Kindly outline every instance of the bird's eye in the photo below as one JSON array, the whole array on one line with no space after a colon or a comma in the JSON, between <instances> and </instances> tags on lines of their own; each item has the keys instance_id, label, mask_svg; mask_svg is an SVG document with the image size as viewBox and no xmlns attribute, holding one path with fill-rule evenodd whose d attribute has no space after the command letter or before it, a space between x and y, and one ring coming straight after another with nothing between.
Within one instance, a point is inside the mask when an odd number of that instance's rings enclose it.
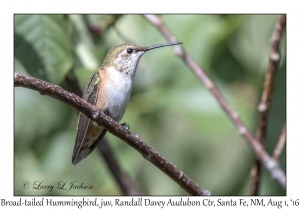
<instances>
[{"instance_id":1,"label":"bird's eye","mask_svg":"<svg viewBox=\"0 0 300 210\"><path fill-rule=\"evenodd\" d=\"M127 51L127 53L131 54L133 51L133 49L132 48L128 48Z\"/></svg>"}]
</instances>

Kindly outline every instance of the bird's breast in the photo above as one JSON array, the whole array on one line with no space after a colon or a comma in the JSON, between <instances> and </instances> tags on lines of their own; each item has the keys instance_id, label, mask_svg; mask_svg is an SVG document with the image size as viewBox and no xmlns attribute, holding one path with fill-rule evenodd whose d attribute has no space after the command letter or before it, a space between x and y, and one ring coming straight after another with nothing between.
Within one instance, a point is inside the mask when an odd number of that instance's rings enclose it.
<instances>
[{"instance_id":1,"label":"bird's breast","mask_svg":"<svg viewBox=\"0 0 300 210\"><path fill-rule=\"evenodd\" d=\"M98 96L96 106L104 112L107 108L112 118L117 121L121 120L124 113L130 97L132 89L132 78L127 75L114 69L112 67L110 68L98 70L100 71L101 83L99 87Z\"/></svg>"}]
</instances>

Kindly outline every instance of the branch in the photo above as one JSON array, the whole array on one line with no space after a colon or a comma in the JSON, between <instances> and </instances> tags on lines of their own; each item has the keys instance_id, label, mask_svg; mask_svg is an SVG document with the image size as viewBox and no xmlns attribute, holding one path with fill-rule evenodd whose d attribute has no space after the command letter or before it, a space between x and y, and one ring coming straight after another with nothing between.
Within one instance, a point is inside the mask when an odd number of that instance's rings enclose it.
<instances>
[{"instance_id":1,"label":"branch","mask_svg":"<svg viewBox=\"0 0 300 210\"><path fill-rule=\"evenodd\" d=\"M98 150L102 156L106 164L116 181L124 195L141 195L141 194L137 189L135 185L128 175L122 171L111 148L106 139L107 138L103 138L101 142L102 143L97 146ZM73 93L74 93L78 96L82 96L83 94L80 88L79 83L73 72L72 68L67 75L65 80L68 85Z\"/></svg>"},{"instance_id":2,"label":"branch","mask_svg":"<svg viewBox=\"0 0 300 210\"><path fill-rule=\"evenodd\" d=\"M272 94L274 88L275 76L275 72L280 61L280 57L279 46L283 31L285 27L286 23L286 15L281 15L280 19L276 26L271 39L271 50L269 58L269 66L266 75L264 85L264 89L262 94L261 101L258 107L259 115L259 120L258 127L256 133L256 137L259 142L263 145L265 145L266 138L267 132L267 126L270 107L271 104ZM251 176L250 195L257 195L258 193L259 185L261 177L261 172L262 170L260 161L256 160L252 170Z\"/></svg>"},{"instance_id":3,"label":"branch","mask_svg":"<svg viewBox=\"0 0 300 210\"><path fill-rule=\"evenodd\" d=\"M74 94L66 91L60 87L56 85L51 84L45 81L18 73L14 73L14 87L23 87L38 91L43 95L47 95L51 97L59 100L83 113L92 120L100 124L111 133L119 138L125 142L139 152L145 159L149 161L166 174L182 187L187 192L192 195L210 195L210 192L201 188L192 180L175 166L163 157L156 151L144 142L142 139L126 130L125 128L92 105L87 102Z\"/></svg>"},{"instance_id":4,"label":"branch","mask_svg":"<svg viewBox=\"0 0 300 210\"><path fill-rule=\"evenodd\" d=\"M277 145L275 149L274 150L273 154L273 158L277 163L279 160L279 158L281 154L283 148L286 140L286 126L285 124L282 130L282 133L281 134Z\"/></svg>"},{"instance_id":5,"label":"branch","mask_svg":"<svg viewBox=\"0 0 300 210\"><path fill-rule=\"evenodd\" d=\"M104 159L109 169L120 187L124 195L130 195L132 196L137 195L141 195L141 194L137 189L135 185L128 175L122 171L116 159L112 149L111 148L104 136L101 142L97 147L98 150Z\"/></svg>"},{"instance_id":6,"label":"branch","mask_svg":"<svg viewBox=\"0 0 300 210\"><path fill-rule=\"evenodd\" d=\"M219 103L222 108L237 127L238 131L251 147L255 153L258 159L262 162L265 167L270 173L272 177L280 183L283 188L286 188L286 177L284 173L278 165L267 153L262 146L252 135L241 120L238 115L230 106L221 93L210 79L205 73L202 69L184 50L180 45L174 46L176 56L181 58L184 62L196 75L204 84L209 91L213 94ZM169 30L164 24L161 19L153 15L144 15L146 19L156 27L165 37L169 42L177 42L176 38L172 34Z\"/></svg>"}]
</instances>

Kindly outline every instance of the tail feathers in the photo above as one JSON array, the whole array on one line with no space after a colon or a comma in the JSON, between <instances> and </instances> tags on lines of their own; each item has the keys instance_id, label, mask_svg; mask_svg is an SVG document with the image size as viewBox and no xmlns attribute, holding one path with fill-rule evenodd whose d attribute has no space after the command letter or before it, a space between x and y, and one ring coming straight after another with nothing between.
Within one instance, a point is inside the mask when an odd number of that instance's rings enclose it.
<instances>
[{"instance_id":1,"label":"tail feathers","mask_svg":"<svg viewBox=\"0 0 300 210\"><path fill-rule=\"evenodd\" d=\"M90 138L86 137L78 152L73 154L72 160L72 164L75 165L79 163L91 153L100 143L107 131L107 130L102 127L103 129L102 131L96 140L90 140Z\"/></svg>"}]
</instances>

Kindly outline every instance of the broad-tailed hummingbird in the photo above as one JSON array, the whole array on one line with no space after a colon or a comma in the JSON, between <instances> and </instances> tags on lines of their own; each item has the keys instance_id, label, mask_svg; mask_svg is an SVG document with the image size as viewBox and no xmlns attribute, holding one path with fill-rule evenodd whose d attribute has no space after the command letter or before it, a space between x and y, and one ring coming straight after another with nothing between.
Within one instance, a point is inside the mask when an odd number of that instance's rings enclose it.
<instances>
[{"instance_id":1,"label":"broad-tailed hummingbird","mask_svg":"<svg viewBox=\"0 0 300 210\"><path fill-rule=\"evenodd\" d=\"M132 81L135 75L138 63L142 55L146 52L150 50L162 47L181 44L182 43L172 43L155 45L148 47L138 46L134 44L127 43L123 43L112 48L107 55L101 67L90 78L85 90L82 98L102 111L116 121L119 122L123 116L131 94L132 88ZM80 112L78 122L76 139L72 159L72 164L75 165L85 158L93 151L103 138L107 130L103 127L95 122L90 120L88 117L81 113Z\"/></svg>"}]
</instances>

